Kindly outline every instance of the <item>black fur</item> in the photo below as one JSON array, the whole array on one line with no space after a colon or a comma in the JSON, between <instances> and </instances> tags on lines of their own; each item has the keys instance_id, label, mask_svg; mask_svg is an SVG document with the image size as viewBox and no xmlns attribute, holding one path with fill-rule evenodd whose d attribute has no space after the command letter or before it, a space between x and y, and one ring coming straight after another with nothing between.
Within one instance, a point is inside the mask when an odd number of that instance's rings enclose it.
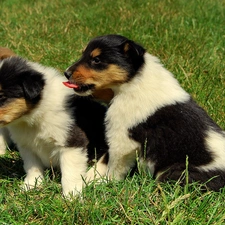
<instances>
[{"instance_id":1,"label":"black fur","mask_svg":"<svg viewBox=\"0 0 225 225\"><path fill-rule=\"evenodd\" d=\"M5 92L2 92L2 97L5 96L5 99L14 98L18 98L25 97L25 98L29 103L36 104L41 98L41 92L45 84L42 74L29 67L29 66L25 60L21 58L17 57L11 57L13 58L9 58L5 59L3 64L0 70L0 81L2 89Z\"/></svg>"},{"instance_id":2,"label":"black fur","mask_svg":"<svg viewBox=\"0 0 225 225\"><path fill-rule=\"evenodd\" d=\"M91 97L80 97L72 94L66 102L65 109L72 112L72 116L75 118L74 124L71 124L70 132L68 135L67 147L80 147L87 146L89 159L90 161L101 156L107 151L108 147L105 140L105 134L104 119L106 111L106 107L90 98ZM41 99L42 92L45 82L41 73L35 70L28 65L27 61L19 57L13 57L4 59L3 65L0 68L0 82L1 86L0 93L0 106L5 104L5 101L10 101L16 98L25 98L28 104L31 104L35 107Z\"/></svg>"},{"instance_id":3,"label":"black fur","mask_svg":"<svg viewBox=\"0 0 225 225\"><path fill-rule=\"evenodd\" d=\"M158 110L144 122L130 129L130 137L142 144L142 153L147 155L146 157L156 162L155 173L165 168L174 163L181 162L185 162L186 156L188 155L190 162L195 166L206 165L212 161L212 156L209 152L205 151L205 137L209 127L222 134L222 130L213 121L202 108L200 108L192 99L188 102L166 106Z\"/></svg>"},{"instance_id":4,"label":"black fur","mask_svg":"<svg viewBox=\"0 0 225 225\"><path fill-rule=\"evenodd\" d=\"M84 134L90 142L87 143L88 149L88 157L90 161L94 159L99 159L103 154L107 152L108 147L106 143L105 136L105 132L104 119L106 111L106 107L99 103L94 101L91 97L82 97L74 95L69 98L66 106L67 110L72 110L74 115L76 119L76 123L78 127L72 126L69 136L68 143L68 147L74 146L78 145L77 139L85 141ZM77 132L79 128L81 132ZM76 136L79 134L79 137Z\"/></svg>"},{"instance_id":5,"label":"black fur","mask_svg":"<svg viewBox=\"0 0 225 225\"><path fill-rule=\"evenodd\" d=\"M128 79L132 78L137 72L139 68L143 65L144 61L143 56L145 52L144 48L138 44L122 36L118 35L108 35L106 36L100 36L92 40L88 45L84 51L80 60L75 63L70 67L69 67L65 73L65 77L66 76L68 80L72 74L80 64L82 64L88 67L97 71L102 71L107 69L110 64L120 65L119 66L127 71L129 75ZM96 57L94 59L90 54L93 50L98 48L101 50L101 54L97 58L100 63L95 63ZM94 89L93 85L90 89Z\"/></svg>"},{"instance_id":6,"label":"black fur","mask_svg":"<svg viewBox=\"0 0 225 225\"><path fill-rule=\"evenodd\" d=\"M214 183L214 180L208 183L208 187L212 189L217 190L225 184L225 174L218 170L217 171L205 172L199 170L194 167L198 166L205 165L213 161L213 156L206 150L205 142L206 132L208 131L209 127L215 131L224 135L220 127L208 116L206 112L191 99L189 102L166 106L156 111L154 115L150 116L145 123L142 123L134 127L129 130L130 137L142 144L142 157L146 157L145 160L151 159L156 163L155 168L154 177L159 172L165 171L162 176L160 176L159 180L166 180L170 179L175 180L179 179L184 170L186 165L185 161L187 156L190 163L189 173L190 173L189 181L199 181L206 182L213 176L219 176Z\"/></svg>"},{"instance_id":7,"label":"black fur","mask_svg":"<svg viewBox=\"0 0 225 225\"><path fill-rule=\"evenodd\" d=\"M167 182L180 180L179 181L181 185L185 185L187 181L189 183L196 182L200 182L205 186L201 188L203 189L202 190L208 189L216 191L220 191L221 188L225 186L225 174L223 170L213 170L205 172L198 169L194 166L192 165L188 165L188 166L184 163L176 163L171 166L171 164L168 168L164 168L164 170L162 174L158 177L158 181L163 182L167 181ZM187 171L187 174L184 172Z\"/></svg>"},{"instance_id":8,"label":"black fur","mask_svg":"<svg viewBox=\"0 0 225 225\"><path fill-rule=\"evenodd\" d=\"M118 65L122 68L126 69L126 70L131 77L132 77L143 64L144 63L143 56L145 52L145 49L141 46L128 39L125 37L118 35L108 35L106 36L100 36L93 39L88 45L83 54L83 59L81 57L81 61L83 60L87 63L87 58L89 54L93 49L98 48L102 50L100 56L97 56L100 58L101 64L94 64L93 69L101 69L105 70L109 63L110 64L114 64Z\"/></svg>"},{"instance_id":9,"label":"black fur","mask_svg":"<svg viewBox=\"0 0 225 225\"><path fill-rule=\"evenodd\" d=\"M65 74L71 83L76 83L82 75L78 67L86 68L94 70L93 81L86 79L89 75L83 74L82 85L86 85L95 82L95 86L91 86L93 90L106 86L113 89L115 96L109 106L108 113L106 117L106 133L109 145L109 165L106 172L108 176L117 179L123 179L128 169L135 165L134 151L139 150L140 157L146 161L154 177L161 181L172 179L178 180L186 168L186 157L188 157L189 167L189 181L200 181L204 183L211 179L208 183L208 187L214 190L218 190L224 186L225 182L225 168L222 161L225 157L225 149L221 149L225 144L225 134L222 130L208 115L201 107L197 105L185 91L180 86L171 73L162 66L157 58L148 54L142 46L120 35L106 35L95 38L89 42L80 60L67 69ZM128 128L128 136L123 133L124 141L121 145L119 135L124 130L112 125L116 123ZM115 65L116 71L107 73L107 67ZM98 51L96 57L92 57L92 53L96 48ZM131 119L124 121L119 117L126 116ZM104 79L104 70L106 75L110 76L110 79ZM123 153L125 142L128 146L123 155ZM131 138L135 141L130 145ZM122 73L117 74L118 70ZM137 148L141 145L141 149Z\"/></svg>"}]
</instances>

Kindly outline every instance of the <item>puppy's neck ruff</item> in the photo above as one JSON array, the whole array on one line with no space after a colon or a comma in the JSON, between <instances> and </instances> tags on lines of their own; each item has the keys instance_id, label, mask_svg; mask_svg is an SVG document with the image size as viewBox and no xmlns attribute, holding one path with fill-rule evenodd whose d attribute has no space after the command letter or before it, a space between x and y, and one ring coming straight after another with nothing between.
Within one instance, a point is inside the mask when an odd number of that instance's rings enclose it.
<instances>
[{"instance_id":1,"label":"puppy's neck ruff","mask_svg":"<svg viewBox=\"0 0 225 225\"><path fill-rule=\"evenodd\" d=\"M170 72L165 69L164 68L157 58L153 56L148 53L145 53L144 58L145 62L143 66L135 76L128 82L121 85L117 85L117 87L112 87L115 95L111 102L111 105L108 111L107 115L107 119L114 118L116 113L120 117L126 121L129 117L133 122L129 122L132 127L132 123L143 122L149 116L156 112L158 109L167 105L175 104L179 102L185 102L190 99L190 95L182 89L180 85ZM132 116L136 118L131 119Z\"/></svg>"}]
</instances>

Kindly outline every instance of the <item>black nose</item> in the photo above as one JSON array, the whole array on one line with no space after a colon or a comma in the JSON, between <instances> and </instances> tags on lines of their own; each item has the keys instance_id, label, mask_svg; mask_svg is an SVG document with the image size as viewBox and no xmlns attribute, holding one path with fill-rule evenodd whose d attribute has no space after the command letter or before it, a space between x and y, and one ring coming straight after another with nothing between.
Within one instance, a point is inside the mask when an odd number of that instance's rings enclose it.
<instances>
[{"instance_id":1,"label":"black nose","mask_svg":"<svg viewBox=\"0 0 225 225\"><path fill-rule=\"evenodd\" d=\"M69 79L71 77L72 73L69 71L65 71L64 74L67 79Z\"/></svg>"}]
</instances>

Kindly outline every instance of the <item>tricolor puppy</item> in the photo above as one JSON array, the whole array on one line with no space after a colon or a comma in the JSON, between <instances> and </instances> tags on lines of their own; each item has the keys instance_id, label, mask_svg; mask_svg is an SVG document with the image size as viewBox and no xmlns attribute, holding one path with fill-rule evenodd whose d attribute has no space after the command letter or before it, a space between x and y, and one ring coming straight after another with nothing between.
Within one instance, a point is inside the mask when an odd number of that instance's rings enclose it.
<instances>
[{"instance_id":1,"label":"tricolor puppy","mask_svg":"<svg viewBox=\"0 0 225 225\"><path fill-rule=\"evenodd\" d=\"M83 179L85 179L88 161L104 153L107 148L104 138L104 125L105 107L89 98L83 97L75 96L73 91L65 87L62 83L64 80L63 76L53 68L48 68L36 63L30 62L18 57L11 57L0 61L0 125L7 127L13 140L16 144L23 160L26 177L24 183L24 188L29 189L40 183L43 178L43 172L46 167L60 167L62 176L61 182L64 196L74 195L82 190L83 183Z\"/></svg>"},{"instance_id":2,"label":"tricolor puppy","mask_svg":"<svg viewBox=\"0 0 225 225\"><path fill-rule=\"evenodd\" d=\"M162 66L157 58L151 55L140 45L122 36L116 35L107 35L92 39L84 51L81 59L66 70L65 74L75 91L79 95L90 95L93 91L105 88L111 88L114 92L114 97L111 101L105 120L106 126L106 134L109 147L109 160L106 168L105 160L101 159L97 164L97 169L103 175L107 174L109 178L114 178L118 180L124 179L130 168L135 165L136 153L138 153L142 163L145 163L154 177L160 181L171 180L179 180L186 167L186 157L188 156L189 181L199 181L207 184L210 189L218 190L225 185L225 134L222 130L192 98L180 85L171 73ZM90 169L89 177L93 178L94 169Z\"/></svg>"}]
</instances>

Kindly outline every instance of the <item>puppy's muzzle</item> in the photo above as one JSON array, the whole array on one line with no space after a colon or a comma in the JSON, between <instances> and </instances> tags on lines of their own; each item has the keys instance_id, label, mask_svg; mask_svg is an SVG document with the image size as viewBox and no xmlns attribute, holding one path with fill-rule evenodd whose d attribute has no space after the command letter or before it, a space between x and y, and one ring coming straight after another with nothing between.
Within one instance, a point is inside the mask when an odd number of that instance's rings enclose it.
<instances>
[{"instance_id":1,"label":"puppy's muzzle","mask_svg":"<svg viewBox=\"0 0 225 225\"><path fill-rule=\"evenodd\" d=\"M65 71L64 73L65 77L69 80L72 74L72 72L70 71Z\"/></svg>"}]
</instances>

